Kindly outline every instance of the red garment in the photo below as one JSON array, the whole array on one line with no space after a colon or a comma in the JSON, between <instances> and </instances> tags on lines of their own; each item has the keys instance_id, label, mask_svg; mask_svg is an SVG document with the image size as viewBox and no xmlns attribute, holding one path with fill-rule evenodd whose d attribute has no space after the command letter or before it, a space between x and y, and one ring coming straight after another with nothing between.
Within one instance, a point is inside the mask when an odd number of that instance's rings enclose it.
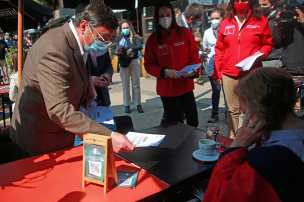
<instances>
[{"instance_id":1,"label":"red garment","mask_svg":"<svg viewBox=\"0 0 304 202\"><path fill-rule=\"evenodd\" d=\"M212 76L213 79L221 79L222 77L221 73L227 76L232 76L239 77L245 76L253 69L257 67L262 67L261 61L256 64L248 71L239 71L235 66L237 63L259 51L259 52L264 53L263 58L267 57L271 51L273 46L271 33L267 19L262 15L260 20L254 19L252 16L252 10L249 10L246 20L242 27L240 31L238 24L233 14L231 18L227 18L223 20L220 27L216 45L215 48L214 67L214 73Z\"/></svg>"},{"instance_id":2,"label":"red garment","mask_svg":"<svg viewBox=\"0 0 304 202\"><path fill-rule=\"evenodd\" d=\"M204 196L203 202L271 202L282 202L272 185L256 170L250 166L249 162L245 161L245 159L248 154L247 148L241 148L230 152L219 160L214 169L208 186L206 194ZM267 169L267 166L264 167Z\"/></svg>"},{"instance_id":3,"label":"red garment","mask_svg":"<svg viewBox=\"0 0 304 202\"><path fill-rule=\"evenodd\" d=\"M197 64L202 62L199 58L198 48L195 41L193 36L190 30L185 28L179 28L179 33L175 29L170 32L170 35L162 31L161 30L162 38L162 42L157 42L156 33L151 34L148 39L146 45L144 57L145 60L144 65L147 72L153 76L157 77L157 94L161 96L172 97L182 95L190 91L194 90L194 84L193 80L188 77L181 77L180 79L164 78L160 78L160 73L162 68L166 68L175 70L179 71L188 65ZM197 71L199 72L199 68Z\"/></svg>"}]
</instances>

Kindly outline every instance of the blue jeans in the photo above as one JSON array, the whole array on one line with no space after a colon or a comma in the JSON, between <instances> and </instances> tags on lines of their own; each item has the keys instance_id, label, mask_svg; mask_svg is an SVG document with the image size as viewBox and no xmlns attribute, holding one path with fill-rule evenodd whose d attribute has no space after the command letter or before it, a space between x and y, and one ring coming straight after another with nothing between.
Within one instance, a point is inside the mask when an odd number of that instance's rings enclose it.
<instances>
[{"instance_id":1,"label":"blue jeans","mask_svg":"<svg viewBox=\"0 0 304 202\"><path fill-rule=\"evenodd\" d=\"M212 92L212 110L214 111L218 111L218 109L220 98L221 87L216 86L212 78L213 77L208 76L209 78L210 84L211 82ZM226 104L225 105L226 107Z\"/></svg>"}]
</instances>

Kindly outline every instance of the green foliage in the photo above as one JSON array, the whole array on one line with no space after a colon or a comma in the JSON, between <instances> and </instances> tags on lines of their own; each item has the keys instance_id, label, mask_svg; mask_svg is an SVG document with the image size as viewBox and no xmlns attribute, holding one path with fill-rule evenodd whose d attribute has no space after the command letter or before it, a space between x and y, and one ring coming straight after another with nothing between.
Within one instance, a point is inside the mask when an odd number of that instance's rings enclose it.
<instances>
[{"instance_id":1,"label":"green foliage","mask_svg":"<svg viewBox=\"0 0 304 202\"><path fill-rule=\"evenodd\" d=\"M19 49L16 49L11 46L9 49L5 48L6 54L7 54L6 59L5 65L7 68L8 66L9 74L13 71L13 67L12 54L19 51L17 50ZM28 52L28 49L22 49L26 52Z\"/></svg>"}]
</instances>

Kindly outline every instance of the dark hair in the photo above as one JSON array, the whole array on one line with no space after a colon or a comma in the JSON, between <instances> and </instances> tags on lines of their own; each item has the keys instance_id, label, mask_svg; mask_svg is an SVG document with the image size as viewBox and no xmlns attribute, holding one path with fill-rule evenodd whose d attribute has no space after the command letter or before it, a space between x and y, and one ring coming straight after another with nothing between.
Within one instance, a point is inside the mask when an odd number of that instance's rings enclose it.
<instances>
[{"instance_id":1,"label":"dark hair","mask_svg":"<svg viewBox=\"0 0 304 202\"><path fill-rule=\"evenodd\" d=\"M275 9L277 5L277 1L275 0L269 0L269 4L270 2L271 6L274 6L274 10Z\"/></svg>"},{"instance_id":2,"label":"dark hair","mask_svg":"<svg viewBox=\"0 0 304 202\"><path fill-rule=\"evenodd\" d=\"M297 96L293 81L290 74L285 70L272 67L264 67L252 71L251 73L242 79L234 90L234 93L238 96L241 101L245 102L249 110L252 114L257 116L265 125L265 129L271 130L275 130L279 129L281 123L285 120L288 113L293 112L293 108L297 100Z\"/></svg>"},{"instance_id":3,"label":"dark hair","mask_svg":"<svg viewBox=\"0 0 304 202\"><path fill-rule=\"evenodd\" d=\"M158 42L161 42L162 40L161 33L161 29L162 29L160 25L159 24L159 11L162 6L167 7L171 9L172 20L171 29L176 29L176 31L179 35L179 28L180 28L176 22L176 20L174 10L170 2L166 0L161 0L159 1L158 1L155 7L154 12L154 26L156 34L156 38Z\"/></svg>"},{"instance_id":4,"label":"dark hair","mask_svg":"<svg viewBox=\"0 0 304 202\"><path fill-rule=\"evenodd\" d=\"M76 8L75 11L75 15L76 15L82 11L83 11L85 7L90 3L86 2L82 2L84 3L80 3Z\"/></svg>"},{"instance_id":5,"label":"dark hair","mask_svg":"<svg viewBox=\"0 0 304 202\"><path fill-rule=\"evenodd\" d=\"M140 38L136 33L132 24L129 20L125 19L124 20L123 19L121 23L120 23L118 35L121 36L123 36L122 31L122 24L127 23L129 25L130 29L130 35L129 39L130 37L130 42L133 43L132 41L134 36L138 37L139 38Z\"/></svg>"},{"instance_id":6,"label":"dark hair","mask_svg":"<svg viewBox=\"0 0 304 202\"><path fill-rule=\"evenodd\" d=\"M12 55L13 68L16 73L18 70L18 52L14 52ZM23 63L24 63L27 56L27 52L23 51Z\"/></svg>"},{"instance_id":7,"label":"dark hair","mask_svg":"<svg viewBox=\"0 0 304 202\"><path fill-rule=\"evenodd\" d=\"M253 12L252 15L253 18L259 20L261 19L262 13L258 0L248 0L251 4L250 8L252 11ZM234 4L235 0L230 0L227 7L226 11L227 13L227 17L231 19L232 17L232 11L235 15L236 13L236 12L234 8Z\"/></svg>"},{"instance_id":8,"label":"dark hair","mask_svg":"<svg viewBox=\"0 0 304 202\"><path fill-rule=\"evenodd\" d=\"M199 18L200 16L204 14L204 9L202 5L195 3L191 4L189 4L186 8L184 14L187 19L191 17L191 16L195 19Z\"/></svg>"},{"instance_id":9,"label":"dark hair","mask_svg":"<svg viewBox=\"0 0 304 202\"><path fill-rule=\"evenodd\" d=\"M80 23L82 20L86 20L88 23L94 27L98 26L102 26L108 28L114 29L118 27L118 22L113 12L110 7L106 6L105 4L99 3L89 3L83 10L77 14L76 15L74 21L76 26L79 27Z\"/></svg>"},{"instance_id":10,"label":"dark hair","mask_svg":"<svg viewBox=\"0 0 304 202\"><path fill-rule=\"evenodd\" d=\"M220 14L220 18L221 16L224 20L225 14L225 10L223 8L218 7L214 8L211 12L211 14L214 13L219 13Z\"/></svg>"}]
</instances>

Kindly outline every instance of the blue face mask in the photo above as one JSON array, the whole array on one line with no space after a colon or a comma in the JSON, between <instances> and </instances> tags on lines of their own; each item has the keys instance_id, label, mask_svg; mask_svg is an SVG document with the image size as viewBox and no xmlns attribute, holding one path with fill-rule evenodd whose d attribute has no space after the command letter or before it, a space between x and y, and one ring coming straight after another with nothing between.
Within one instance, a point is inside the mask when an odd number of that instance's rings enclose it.
<instances>
[{"instance_id":1,"label":"blue face mask","mask_svg":"<svg viewBox=\"0 0 304 202\"><path fill-rule=\"evenodd\" d=\"M0 40L3 40L3 37L0 37Z\"/></svg>"},{"instance_id":2,"label":"blue face mask","mask_svg":"<svg viewBox=\"0 0 304 202\"><path fill-rule=\"evenodd\" d=\"M202 22L197 22L196 24L192 24L192 28L195 28L201 26Z\"/></svg>"},{"instance_id":3,"label":"blue face mask","mask_svg":"<svg viewBox=\"0 0 304 202\"><path fill-rule=\"evenodd\" d=\"M128 36L130 33L130 29L123 29L122 32L123 35Z\"/></svg>"},{"instance_id":4,"label":"blue face mask","mask_svg":"<svg viewBox=\"0 0 304 202\"><path fill-rule=\"evenodd\" d=\"M102 55L106 53L108 49L108 48L104 43L99 40L95 39L95 37L94 37L90 28L89 26L89 28L90 32L94 39L93 43L89 46L84 43L84 48L87 53L93 56L97 57ZM83 38L84 40L84 36L83 34ZM84 41L85 43L85 40Z\"/></svg>"}]
</instances>

